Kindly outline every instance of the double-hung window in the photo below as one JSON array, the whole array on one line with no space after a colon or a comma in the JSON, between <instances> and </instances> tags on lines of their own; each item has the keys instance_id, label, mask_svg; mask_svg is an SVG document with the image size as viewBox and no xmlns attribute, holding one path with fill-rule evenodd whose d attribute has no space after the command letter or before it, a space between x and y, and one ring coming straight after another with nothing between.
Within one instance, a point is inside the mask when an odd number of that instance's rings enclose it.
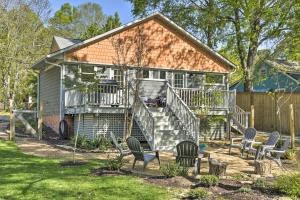
<instances>
[{"instance_id":1,"label":"double-hung window","mask_svg":"<svg viewBox=\"0 0 300 200\"><path fill-rule=\"evenodd\" d=\"M184 74L182 73L174 73L174 87L183 88L184 86Z\"/></svg>"}]
</instances>

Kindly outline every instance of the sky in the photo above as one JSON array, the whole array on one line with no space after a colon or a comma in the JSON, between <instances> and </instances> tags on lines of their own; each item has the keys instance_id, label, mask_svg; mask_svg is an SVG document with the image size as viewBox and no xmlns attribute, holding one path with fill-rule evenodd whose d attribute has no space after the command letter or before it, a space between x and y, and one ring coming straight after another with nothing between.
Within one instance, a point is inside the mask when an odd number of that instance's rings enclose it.
<instances>
[{"instance_id":1,"label":"sky","mask_svg":"<svg viewBox=\"0 0 300 200\"><path fill-rule=\"evenodd\" d=\"M74 6L81 5L79 4L90 2L94 2L100 4L103 10L104 14L109 15L113 15L116 11L119 13L122 24L128 23L129 22L133 20L134 18L131 14L131 4L128 2L124 0L74 0L70 1L66 0L50 0L51 5L52 9L52 15L54 15L55 11L59 10L61 6L65 3L69 3Z\"/></svg>"}]
</instances>

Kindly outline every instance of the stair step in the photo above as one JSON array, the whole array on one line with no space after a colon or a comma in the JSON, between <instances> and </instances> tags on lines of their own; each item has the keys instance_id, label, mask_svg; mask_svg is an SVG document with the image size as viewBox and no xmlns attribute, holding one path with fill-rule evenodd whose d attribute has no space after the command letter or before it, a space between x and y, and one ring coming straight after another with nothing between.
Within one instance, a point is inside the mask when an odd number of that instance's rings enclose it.
<instances>
[{"instance_id":1,"label":"stair step","mask_svg":"<svg viewBox=\"0 0 300 200\"><path fill-rule=\"evenodd\" d=\"M148 107L148 110L152 112L164 112L164 108L160 107Z\"/></svg>"}]
</instances>

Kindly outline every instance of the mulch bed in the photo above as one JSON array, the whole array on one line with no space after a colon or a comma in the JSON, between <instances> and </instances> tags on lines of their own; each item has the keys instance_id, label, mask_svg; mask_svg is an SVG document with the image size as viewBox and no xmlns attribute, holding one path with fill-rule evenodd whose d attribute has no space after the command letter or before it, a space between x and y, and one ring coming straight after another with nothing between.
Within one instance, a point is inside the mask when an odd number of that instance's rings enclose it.
<instances>
[{"instance_id":1,"label":"mulch bed","mask_svg":"<svg viewBox=\"0 0 300 200\"><path fill-rule=\"evenodd\" d=\"M184 188L190 188L193 183L192 181L184 177L178 176L170 178L168 178L163 176L161 177L153 177L145 178L144 180L149 183L166 187Z\"/></svg>"}]
</instances>

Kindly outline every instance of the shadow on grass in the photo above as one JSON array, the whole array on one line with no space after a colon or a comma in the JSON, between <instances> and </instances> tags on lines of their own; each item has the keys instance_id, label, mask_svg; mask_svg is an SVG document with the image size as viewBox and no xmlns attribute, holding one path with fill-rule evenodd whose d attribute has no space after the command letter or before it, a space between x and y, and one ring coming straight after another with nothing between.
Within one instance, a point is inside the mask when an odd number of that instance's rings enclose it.
<instances>
[{"instance_id":1,"label":"shadow on grass","mask_svg":"<svg viewBox=\"0 0 300 200\"><path fill-rule=\"evenodd\" d=\"M105 165L106 161L98 160L91 160L86 165L82 165L69 167L60 166L61 160L41 158L24 154L18 149L14 143L0 140L0 156L1 160L0 167L0 199L62 199L66 198L99 199L166 199L168 194L166 190L158 187L142 183L137 177L129 176L103 177L90 176L90 170L94 168L98 168Z\"/></svg>"}]
</instances>

